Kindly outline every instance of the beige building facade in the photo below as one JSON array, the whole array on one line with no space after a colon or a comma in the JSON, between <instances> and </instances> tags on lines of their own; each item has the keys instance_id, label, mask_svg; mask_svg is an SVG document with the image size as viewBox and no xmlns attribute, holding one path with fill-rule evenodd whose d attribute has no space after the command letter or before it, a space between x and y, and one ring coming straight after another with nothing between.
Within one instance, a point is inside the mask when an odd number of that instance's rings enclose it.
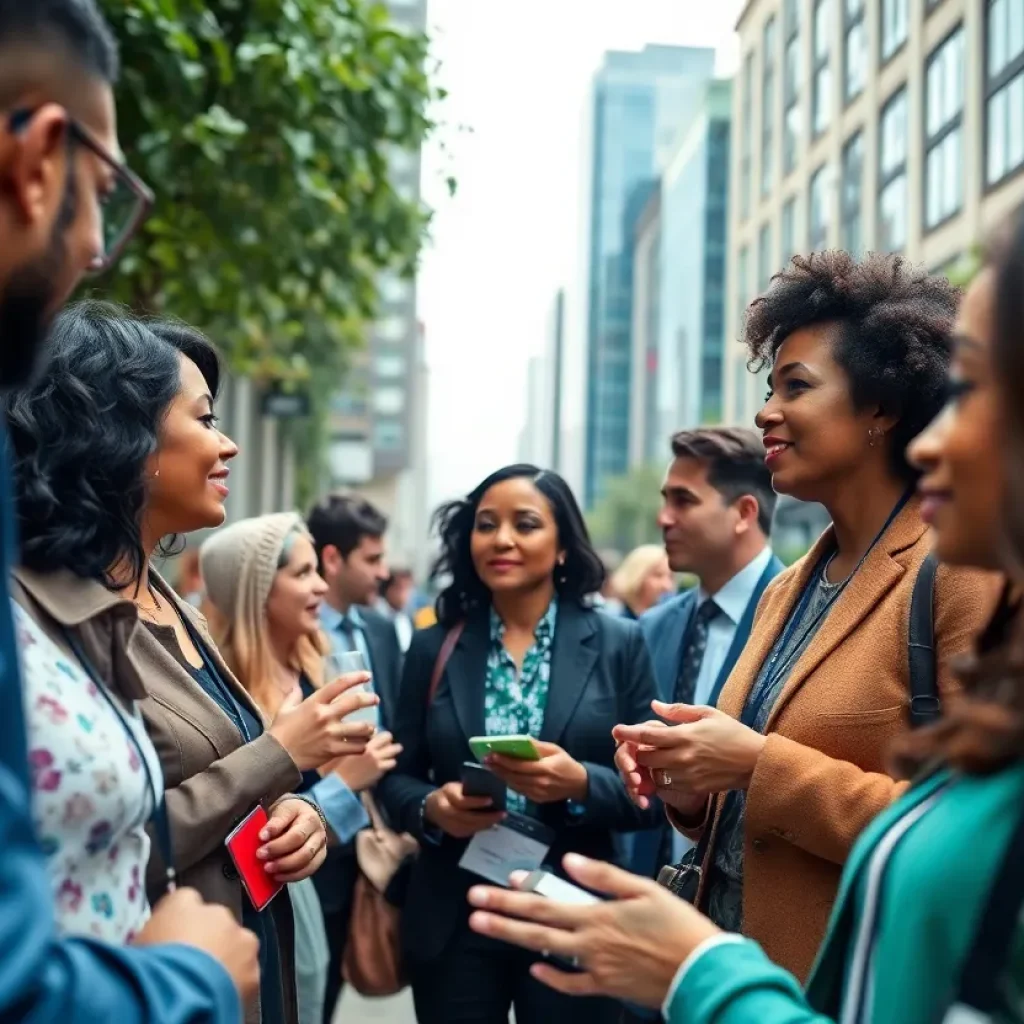
<instances>
[{"instance_id":1,"label":"beige building facade","mask_svg":"<svg viewBox=\"0 0 1024 1024\"><path fill-rule=\"evenodd\" d=\"M730 191L727 338L723 388L727 421L750 424L763 398L764 381L747 372L740 338L744 309L794 253L831 248L899 252L935 271L954 266L1024 199L1024 0L750 0L737 23L742 55L734 96Z\"/></svg>"}]
</instances>

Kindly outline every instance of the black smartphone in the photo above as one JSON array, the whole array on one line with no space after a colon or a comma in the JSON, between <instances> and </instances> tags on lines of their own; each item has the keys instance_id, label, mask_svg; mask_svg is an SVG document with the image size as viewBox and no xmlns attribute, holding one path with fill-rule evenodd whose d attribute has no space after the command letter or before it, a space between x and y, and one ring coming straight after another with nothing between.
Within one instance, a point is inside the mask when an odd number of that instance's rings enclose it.
<instances>
[{"instance_id":1,"label":"black smartphone","mask_svg":"<svg viewBox=\"0 0 1024 1024\"><path fill-rule=\"evenodd\" d=\"M489 769L484 766L474 762L464 762L461 775L464 796L489 797L492 802L492 807L485 810L489 811L505 811L507 804L507 791L505 783Z\"/></svg>"}]
</instances>

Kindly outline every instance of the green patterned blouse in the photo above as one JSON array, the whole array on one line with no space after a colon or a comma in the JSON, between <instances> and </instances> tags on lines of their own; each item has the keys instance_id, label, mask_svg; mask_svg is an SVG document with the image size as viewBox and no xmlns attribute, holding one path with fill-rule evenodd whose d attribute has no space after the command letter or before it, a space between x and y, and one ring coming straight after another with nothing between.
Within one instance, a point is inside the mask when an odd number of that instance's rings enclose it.
<instances>
[{"instance_id":1,"label":"green patterned blouse","mask_svg":"<svg viewBox=\"0 0 1024 1024\"><path fill-rule=\"evenodd\" d=\"M490 615L490 643L485 684L485 716L486 734L491 736L514 735L528 735L538 739L544 722L551 672L551 654L557 617L557 599L553 599L535 631L534 643L525 654L520 674L504 645L505 626L492 607ZM508 790L508 810L520 813L527 812L528 802L523 795Z\"/></svg>"}]
</instances>

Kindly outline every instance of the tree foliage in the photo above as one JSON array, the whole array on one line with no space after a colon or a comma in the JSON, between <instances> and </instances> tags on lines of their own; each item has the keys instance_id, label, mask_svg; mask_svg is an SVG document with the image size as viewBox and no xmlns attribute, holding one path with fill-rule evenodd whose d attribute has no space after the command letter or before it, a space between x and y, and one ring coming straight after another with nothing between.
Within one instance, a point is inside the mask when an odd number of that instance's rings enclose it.
<instances>
[{"instance_id":1,"label":"tree foliage","mask_svg":"<svg viewBox=\"0 0 1024 1024\"><path fill-rule=\"evenodd\" d=\"M610 480L604 498L596 505L587 518L593 540L600 547L611 548L624 555L640 544L660 543L661 535L657 523L664 469L657 467L640 467L623 476Z\"/></svg>"},{"instance_id":2,"label":"tree foliage","mask_svg":"<svg viewBox=\"0 0 1024 1024\"><path fill-rule=\"evenodd\" d=\"M376 276L385 267L407 275L415 265L429 217L416 200L404 198L389 179L389 160L393 151L417 149L433 126L427 108L441 95L430 83L426 36L394 24L385 5L368 0L100 0L121 44L123 71L117 97L120 138L131 165L157 193L155 213L104 288L107 295L142 310L174 314L209 332L237 371L265 380L338 380L346 349L359 342L376 307Z\"/></svg>"}]
</instances>

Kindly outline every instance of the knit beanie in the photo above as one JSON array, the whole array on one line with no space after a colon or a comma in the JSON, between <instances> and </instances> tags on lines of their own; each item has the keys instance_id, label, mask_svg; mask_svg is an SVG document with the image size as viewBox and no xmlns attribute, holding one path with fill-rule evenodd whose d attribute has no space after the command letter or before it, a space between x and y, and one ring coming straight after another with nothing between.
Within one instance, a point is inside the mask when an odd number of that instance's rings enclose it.
<instances>
[{"instance_id":1,"label":"knit beanie","mask_svg":"<svg viewBox=\"0 0 1024 1024\"><path fill-rule=\"evenodd\" d=\"M200 549L200 568L209 599L220 614L229 622L246 622L254 625L262 622L266 603L272 587L282 549L289 534L296 529L305 531L304 521L297 512L270 514L238 521L219 530L203 543Z\"/></svg>"}]
</instances>

